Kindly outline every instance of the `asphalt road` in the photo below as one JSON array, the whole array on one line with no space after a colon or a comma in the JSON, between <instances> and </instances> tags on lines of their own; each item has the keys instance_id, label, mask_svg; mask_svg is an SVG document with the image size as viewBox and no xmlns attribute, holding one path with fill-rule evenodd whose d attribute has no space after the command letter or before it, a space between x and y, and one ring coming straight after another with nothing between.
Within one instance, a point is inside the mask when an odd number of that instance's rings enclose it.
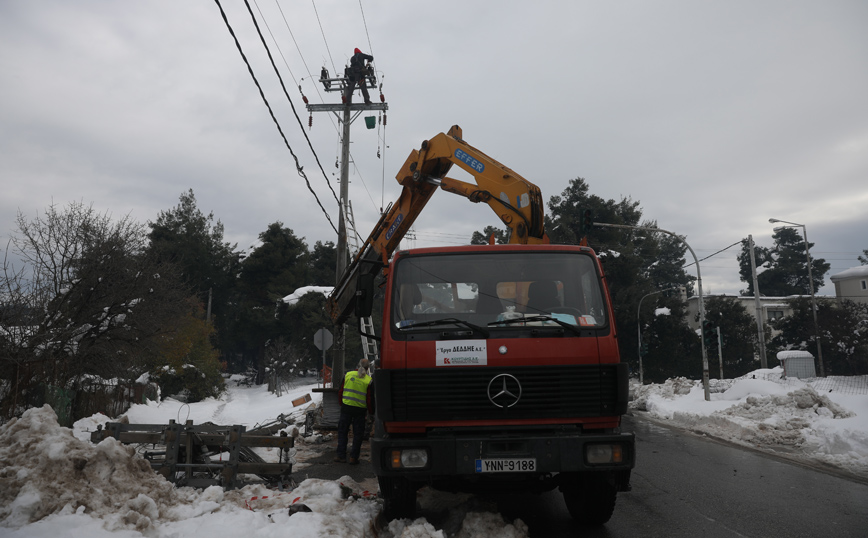
<instances>
[{"instance_id":1,"label":"asphalt road","mask_svg":"<svg viewBox=\"0 0 868 538\"><path fill-rule=\"evenodd\" d=\"M639 417L625 417L624 428L637 434L637 465L632 474L632 492L619 494L615 511L609 523L598 529L583 529L572 522L558 493L552 492L519 503L513 498L500 499L497 506L508 521L519 517L529 526L532 537L576 536L617 538L636 537L737 537L812 538L824 536L840 538L851 537L868 538L868 485L782 460L772 456L656 424Z\"/></svg>"},{"instance_id":2,"label":"asphalt road","mask_svg":"<svg viewBox=\"0 0 868 538\"><path fill-rule=\"evenodd\" d=\"M615 538L656 537L736 537L811 538L823 536L868 538L868 483L797 464L773 456L660 425L640 417L627 416L623 428L637 435L637 465L632 474L632 492L620 494L611 520L604 527L590 529L577 526L570 517L558 491L540 495L479 497L463 503L460 509L486 509L499 511L508 522L521 518L528 526L532 537L582 536ZM323 445L324 453L305 462L310 466L293 474L297 482L309 477L335 479L347 475L370 488L376 489L376 482L369 461L368 447L366 442L362 452L363 463L356 466L330 463L334 453L330 444ZM440 513L423 509L420 514L436 526L450 519L450 504L445 502Z\"/></svg>"}]
</instances>

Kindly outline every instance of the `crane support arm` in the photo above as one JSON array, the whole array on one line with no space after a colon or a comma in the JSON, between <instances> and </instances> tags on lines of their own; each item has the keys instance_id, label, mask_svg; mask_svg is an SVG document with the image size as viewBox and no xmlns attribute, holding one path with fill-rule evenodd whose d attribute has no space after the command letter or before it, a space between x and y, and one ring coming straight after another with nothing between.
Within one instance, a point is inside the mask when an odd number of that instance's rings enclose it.
<instances>
[{"instance_id":1,"label":"crane support arm","mask_svg":"<svg viewBox=\"0 0 868 538\"><path fill-rule=\"evenodd\" d=\"M438 187L476 203L485 202L511 231L509 243L524 244L545 244L550 242L544 230L544 206L539 188L510 169L465 142L460 128L456 124L448 131L423 142L420 149L412 151L395 178L404 187L399 197L383 215L328 299L327 308L335 323L342 323L351 313L356 299L357 281L360 275L373 273L387 265L390 257ZM472 175L476 181L476 185L445 176L455 164Z\"/></svg>"}]
</instances>

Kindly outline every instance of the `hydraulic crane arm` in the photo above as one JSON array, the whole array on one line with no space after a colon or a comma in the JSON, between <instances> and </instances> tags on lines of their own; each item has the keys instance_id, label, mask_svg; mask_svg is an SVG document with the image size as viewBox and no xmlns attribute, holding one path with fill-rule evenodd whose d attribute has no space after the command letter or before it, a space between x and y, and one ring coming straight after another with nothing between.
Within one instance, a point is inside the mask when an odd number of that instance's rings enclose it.
<instances>
[{"instance_id":1,"label":"hydraulic crane arm","mask_svg":"<svg viewBox=\"0 0 868 538\"><path fill-rule=\"evenodd\" d=\"M550 242L544 230L544 206L539 188L508 168L462 140L462 130L456 124L446 134L441 133L423 142L419 150L413 150L395 179L404 187L399 197L381 218L329 298L327 307L335 323L342 323L350 314L356 300L357 282L360 275L372 275L381 267L387 266L390 257L438 187L446 191L462 196L475 203L486 202L510 230L510 244L544 244ZM455 164L474 176L476 185L445 176Z\"/></svg>"}]
</instances>

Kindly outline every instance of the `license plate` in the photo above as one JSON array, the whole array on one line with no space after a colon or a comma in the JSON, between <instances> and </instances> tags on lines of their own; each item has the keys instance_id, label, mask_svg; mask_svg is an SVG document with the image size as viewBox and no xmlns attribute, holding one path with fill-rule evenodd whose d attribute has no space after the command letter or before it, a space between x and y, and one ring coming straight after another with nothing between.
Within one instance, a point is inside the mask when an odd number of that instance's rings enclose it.
<instances>
[{"instance_id":1,"label":"license plate","mask_svg":"<svg viewBox=\"0 0 868 538\"><path fill-rule=\"evenodd\" d=\"M532 472L536 471L536 460L533 458L493 458L489 459L476 459L476 473L482 473L515 472Z\"/></svg>"}]
</instances>

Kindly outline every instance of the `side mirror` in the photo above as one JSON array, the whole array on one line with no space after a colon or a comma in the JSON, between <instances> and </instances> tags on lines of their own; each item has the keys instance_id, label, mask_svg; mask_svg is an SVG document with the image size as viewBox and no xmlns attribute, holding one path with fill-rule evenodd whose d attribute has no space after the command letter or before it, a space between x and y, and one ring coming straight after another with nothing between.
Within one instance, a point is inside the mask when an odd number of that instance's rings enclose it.
<instances>
[{"instance_id":1,"label":"side mirror","mask_svg":"<svg viewBox=\"0 0 868 538\"><path fill-rule=\"evenodd\" d=\"M358 275L355 306L354 312L357 317L362 318L371 316L375 290L374 281L376 276L372 273L362 273Z\"/></svg>"}]
</instances>

